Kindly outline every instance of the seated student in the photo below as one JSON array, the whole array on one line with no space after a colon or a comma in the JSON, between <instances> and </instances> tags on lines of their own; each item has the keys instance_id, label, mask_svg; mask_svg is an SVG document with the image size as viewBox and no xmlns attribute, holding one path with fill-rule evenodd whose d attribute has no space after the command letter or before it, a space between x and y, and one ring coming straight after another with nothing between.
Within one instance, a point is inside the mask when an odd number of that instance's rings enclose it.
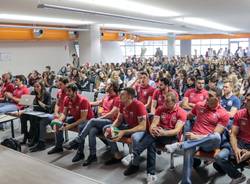
<instances>
[{"instance_id":1,"label":"seated student","mask_svg":"<svg viewBox=\"0 0 250 184\"><path fill-rule=\"evenodd\" d=\"M154 90L153 97L152 96L151 112L152 114L156 114L155 113L156 108L164 104L164 97L167 92L173 92L176 96L178 102L179 100L179 96L175 90L171 89L170 84L170 83L169 79L165 78L161 78L159 82L159 89Z\"/></svg>"},{"instance_id":2,"label":"seated student","mask_svg":"<svg viewBox=\"0 0 250 184\"><path fill-rule=\"evenodd\" d=\"M38 141L39 132L37 131L38 129L40 119L38 116L22 113L20 117L21 123L21 133L25 134L23 139L22 144L25 144L28 138L32 139L31 144L30 142L29 147L31 147L35 145ZM44 81L41 80L34 83L34 91L31 92L31 95L35 95L35 98L33 104L34 105L33 109L34 111L38 111L48 113L50 112L51 104L51 97L50 93L47 92L45 86ZM28 119L30 122L30 128L29 133L27 127L27 123ZM45 149L45 145L44 144L43 149Z\"/></svg>"},{"instance_id":3,"label":"seated student","mask_svg":"<svg viewBox=\"0 0 250 184\"><path fill-rule=\"evenodd\" d=\"M64 148L69 149L79 148L78 149L77 153L75 156L72 161L75 162L79 161L80 158L83 158L84 152L83 154L84 143L86 136L88 136L89 142L89 154L88 158L84 161L83 166L86 166L97 160L96 153L96 136L102 132L103 127L107 125L112 123L116 118L118 114L119 110L120 100L118 94L119 85L115 82L111 82L107 84L106 89L106 94L102 100L96 102L92 102L91 105L97 105L102 106L103 110L100 117L96 118L93 118L90 120L88 122L81 132L78 137L77 137L72 141L65 145L64 144Z\"/></svg>"},{"instance_id":4,"label":"seated student","mask_svg":"<svg viewBox=\"0 0 250 184\"><path fill-rule=\"evenodd\" d=\"M182 102L181 107L186 110L190 110L199 102L204 102L208 97L208 93L204 88L205 81L202 77L198 77L196 80L195 88L190 89L185 92L184 97Z\"/></svg>"},{"instance_id":5,"label":"seated student","mask_svg":"<svg viewBox=\"0 0 250 184\"><path fill-rule=\"evenodd\" d=\"M184 150L184 155L183 174L181 184L192 184L191 177L193 162L193 156L196 150L199 149L208 152L220 147L221 139L221 135L224 131L225 128L228 124L229 120L229 116L225 109L220 105L220 100L222 95L222 91L218 89L211 89L209 93L207 101L204 103L198 103L188 114L188 119L192 119L192 118L196 117L194 124L190 132L187 132L185 136L186 136L188 140L181 143L175 143L171 145L167 145L165 146L168 152L173 152L178 149Z\"/></svg>"},{"instance_id":6,"label":"seated student","mask_svg":"<svg viewBox=\"0 0 250 184\"><path fill-rule=\"evenodd\" d=\"M46 127L52 120L56 118L60 118L63 113L64 107L64 101L66 97L66 87L69 82L68 78L66 77L59 77L59 78L56 85L59 89L56 96L58 96L57 97L54 109L54 114L51 114L44 118L41 118L39 122L39 128L38 132L39 137L38 140L38 144L37 144L33 147L31 151L33 152L41 150L43 150L45 146L45 141ZM67 117L66 121L71 119Z\"/></svg>"},{"instance_id":7,"label":"seated student","mask_svg":"<svg viewBox=\"0 0 250 184\"><path fill-rule=\"evenodd\" d=\"M175 93L169 92L165 94L164 100L164 104L156 109L155 115L152 123L149 130L138 144L133 151L131 159L133 158L128 167L124 173L125 175L129 175L134 173L139 170L139 164L140 154L147 148L147 182L151 184L156 182L157 178L155 174L156 150L156 144L163 145L167 144L171 144L178 141L178 134L181 132L185 122L186 122L187 115L186 111L179 107L177 98Z\"/></svg>"},{"instance_id":8,"label":"seated student","mask_svg":"<svg viewBox=\"0 0 250 184\"><path fill-rule=\"evenodd\" d=\"M62 143L63 145L64 140L63 135L63 131L71 129L77 127L79 128L79 132L81 132L82 128L86 125L86 121L91 119L94 115L89 102L85 97L80 96L77 92L78 89L75 83L69 83L66 87L67 96L64 101L64 110L63 112L58 119L59 121L65 122L64 124L64 126L63 126L56 131L56 146L48 152L48 154L52 154L62 152L63 150ZM74 118L70 121L66 122L65 121L68 115L70 115Z\"/></svg>"},{"instance_id":9,"label":"seated student","mask_svg":"<svg viewBox=\"0 0 250 184\"><path fill-rule=\"evenodd\" d=\"M7 102L0 103L0 114L3 113L11 112L23 109L25 107L23 106L18 104L20 100L22 95L29 94L29 90L24 84L25 79L23 76L19 75L18 74L15 78L15 83L16 87L13 92L14 93L9 92L5 92L4 97Z\"/></svg>"},{"instance_id":10,"label":"seated student","mask_svg":"<svg viewBox=\"0 0 250 184\"><path fill-rule=\"evenodd\" d=\"M0 91L0 103L3 102L5 102L6 98L5 100L5 94L6 92L13 93L15 88L14 84L11 82L12 76L10 73L4 73L2 76L2 80L3 84Z\"/></svg>"},{"instance_id":11,"label":"seated student","mask_svg":"<svg viewBox=\"0 0 250 184\"><path fill-rule=\"evenodd\" d=\"M111 146L111 152L114 156L104 164L108 165L117 163L121 161L122 157L118 149L116 142L120 141L120 139L124 136L131 136L132 140L133 150L137 147L140 141L144 135L146 130L147 118L147 113L146 108L143 103L135 99L135 90L132 88L125 88L121 91L120 96L121 105L120 103L119 113L116 119L113 123L112 125L108 125L103 128L104 134L105 136L106 134L106 129L112 126L120 129L119 133L117 137L111 141L109 141L109 145Z\"/></svg>"},{"instance_id":12,"label":"seated student","mask_svg":"<svg viewBox=\"0 0 250 184\"><path fill-rule=\"evenodd\" d=\"M150 110L151 106L152 97L153 95L154 89L153 87L149 85L149 77L147 73L145 72L141 72L140 75L139 84L135 85L135 89L137 94L137 99L142 102L145 106L147 110Z\"/></svg>"},{"instance_id":13,"label":"seated student","mask_svg":"<svg viewBox=\"0 0 250 184\"><path fill-rule=\"evenodd\" d=\"M245 175L237 170L237 164L240 164L245 161L249 159L250 159L250 106L250 93L246 95L246 104L245 108L240 110L235 114L232 128L230 136L230 142L232 149L224 149L224 151L219 153L216 157L216 162L220 167L228 176L232 178L232 180L229 184L236 184L244 182L246 179ZM235 164L234 165L230 159L231 155L234 155L235 158L237 163ZM250 179L246 182L250 184Z\"/></svg>"}]
</instances>

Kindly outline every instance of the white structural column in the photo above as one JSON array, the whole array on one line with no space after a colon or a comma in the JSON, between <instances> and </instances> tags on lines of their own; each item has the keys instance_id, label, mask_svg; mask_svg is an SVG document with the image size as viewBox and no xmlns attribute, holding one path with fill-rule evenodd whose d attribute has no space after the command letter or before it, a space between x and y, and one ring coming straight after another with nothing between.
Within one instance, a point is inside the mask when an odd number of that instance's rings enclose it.
<instances>
[{"instance_id":1,"label":"white structural column","mask_svg":"<svg viewBox=\"0 0 250 184\"><path fill-rule=\"evenodd\" d=\"M100 63L101 59L101 37L100 26L98 25L89 25L88 27L89 31L86 31L80 32L79 37L79 42L80 52L79 54L80 58L80 62L81 64L88 63L92 64L96 63Z\"/></svg>"},{"instance_id":2,"label":"white structural column","mask_svg":"<svg viewBox=\"0 0 250 184\"><path fill-rule=\"evenodd\" d=\"M181 40L180 43L180 52L181 56L191 56L191 40Z\"/></svg>"},{"instance_id":3,"label":"white structural column","mask_svg":"<svg viewBox=\"0 0 250 184\"><path fill-rule=\"evenodd\" d=\"M168 57L170 58L175 56L175 39L176 37L174 33L169 33L168 36Z\"/></svg>"}]
</instances>

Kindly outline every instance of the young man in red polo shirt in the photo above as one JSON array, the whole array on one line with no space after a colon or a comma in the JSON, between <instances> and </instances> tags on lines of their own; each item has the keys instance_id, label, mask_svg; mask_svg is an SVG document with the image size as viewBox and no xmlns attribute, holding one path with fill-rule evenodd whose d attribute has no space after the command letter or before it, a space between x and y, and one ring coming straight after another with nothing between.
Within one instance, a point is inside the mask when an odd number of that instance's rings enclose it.
<instances>
[{"instance_id":1,"label":"young man in red polo shirt","mask_svg":"<svg viewBox=\"0 0 250 184\"><path fill-rule=\"evenodd\" d=\"M181 107L186 110L191 110L197 103L206 101L206 100L208 97L208 93L204 88L205 81L202 77L198 77L196 80L196 83L195 88L192 88L186 91L184 95L183 101L182 102Z\"/></svg>"},{"instance_id":2,"label":"young man in red polo shirt","mask_svg":"<svg viewBox=\"0 0 250 184\"><path fill-rule=\"evenodd\" d=\"M153 96L152 98L151 111L149 111L153 114L155 114L155 112L156 108L163 105L164 103L164 95L169 92L173 92L176 96L178 102L179 100L179 96L177 92L175 90L171 89L170 84L170 83L169 79L165 78L161 78L163 79L160 79L159 85L159 89L154 90Z\"/></svg>"},{"instance_id":3,"label":"young man in red polo shirt","mask_svg":"<svg viewBox=\"0 0 250 184\"><path fill-rule=\"evenodd\" d=\"M222 96L222 91L219 89L211 89L209 92L209 96L206 102L199 103L190 111L188 115L188 119L192 119L192 118L196 117L194 124L190 132L186 132L186 136L188 140L181 143L175 143L171 145L167 145L165 146L168 152L173 152L177 149L181 149L184 150L184 155L183 174L181 184L192 184L191 177L193 162L193 156L196 150L199 149L208 152L220 147L221 139L221 134L223 133L229 122L229 115L227 111L220 105L220 100Z\"/></svg>"},{"instance_id":4,"label":"young man in red polo shirt","mask_svg":"<svg viewBox=\"0 0 250 184\"><path fill-rule=\"evenodd\" d=\"M124 174L128 175L133 174L139 170L139 162L140 154L147 148L147 182L151 184L155 183L157 179L155 172L156 150L156 144L164 145L173 143L178 141L178 136L182 129L186 121L187 115L186 111L179 107L177 98L175 93L171 92L167 92L164 97L164 104L156 109L155 115L152 123L149 129L149 132L145 134L143 138L137 146L133 151L131 159L133 158Z\"/></svg>"},{"instance_id":5,"label":"young man in red polo shirt","mask_svg":"<svg viewBox=\"0 0 250 184\"><path fill-rule=\"evenodd\" d=\"M120 129L117 138L116 138L111 141L109 141L109 143L111 147L111 151L114 156L104 164L108 165L120 162L122 158L122 157L118 149L116 142L117 142L124 136L131 136L132 140L133 149L135 149L144 135L146 130L147 118L147 111L143 103L135 99L135 90L132 88L125 88L121 91L120 96L121 105L120 103L119 113L116 119L113 123L112 125L108 125L104 127L104 135L106 135L106 129L112 127L110 126L116 127Z\"/></svg>"},{"instance_id":6,"label":"young man in red polo shirt","mask_svg":"<svg viewBox=\"0 0 250 184\"><path fill-rule=\"evenodd\" d=\"M218 154L216 157L216 162L220 167L228 176L232 178L232 180L230 184L235 184L242 183L246 180L246 176L242 173L237 170L237 164L240 164L245 161L250 159L250 93L246 95L245 104L246 102L245 108L238 111L235 115L230 137L230 142L232 149L223 149L223 153ZM230 159L231 155L234 155L235 158L237 163L236 165L232 163ZM247 182L249 184L250 182L250 178Z\"/></svg>"},{"instance_id":7,"label":"young man in red polo shirt","mask_svg":"<svg viewBox=\"0 0 250 184\"><path fill-rule=\"evenodd\" d=\"M102 132L103 127L107 125L112 123L116 118L118 114L119 110L120 102L119 94L118 96L119 87L118 83L114 82L111 82L107 84L106 89L106 93L107 93L102 100L95 102L91 102L92 106L95 105L99 105L103 107L103 110L100 117L96 118L92 118L86 125L81 132L78 137L77 137L72 141L65 145L63 147L69 150L74 149L78 149L76 156L74 157L72 161L75 162L79 161L82 157L84 145L85 138L88 136L89 142L89 152L90 154L88 158L84 161L83 166L86 166L97 160L96 153L96 136L97 134Z\"/></svg>"},{"instance_id":8,"label":"young man in red polo shirt","mask_svg":"<svg viewBox=\"0 0 250 184\"><path fill-rule=\"evenodd\" d=\"M90 119L93 118L93 112L90 104L86 98L79 95L77 92L78 89L76 85L72 83L69 83L66 88L67 96L64 101L64 110L59 119L58 117L58 120L66 123L56 132L56 145L53 149L48 152L48 154L58 153L63 151L62 145L64 140L63 135L63 131L78 127L81 131L86 124L85 122ZM67 121L67 124L65 121L68 115L72 115L73 119L72 121Z\"/></svg>"},{"instance_id":9,"label":"young man in red polo shirt","mask_svg":"<svg viewBox=\"0 0 250 184\"><path fill-rule=\"evenodd\" d=\"M5 101L5 94L6 92L13 93L15 88L14 84L11 81L12 75L10 73L6 73L2 75L3 86L2 87L0 91L0 103Z\"/></svg>"},{"instance_id":10,"label":"young man in red polo shirt","mask_svg":"<svg viewBox=\"0 0 250 184\"><path fill-rule=\"evenodd\" d=\"M147 110L150 110L151 106L152 97L154 92L154 88L153 87L149 85L149 77L147 73L145 72L141 72L140 75L140 82L139 84L135 86L135 88L137 95L137 99L142 102L145 106Z\"/></svg>"},{"instance_id":11,"label":"young man in red polo shirt","mask_svg":"<svg viewBox=\"0 0 250 184\"><path fill-rule=\"evenodd\" d=\"M0 113L12 112L15 111L20 110L24 108L24 106L18 104L22 96L22 95L29 94L29 89L24 85L24 81L25 81L24 77L20 75L17 75L15 78L15 83L16 87L13 92L14 93L9 92L5 92L4 97L5 95L5 100L9 102L4 103L0 103Z\"/></svg>"}]
</instances>

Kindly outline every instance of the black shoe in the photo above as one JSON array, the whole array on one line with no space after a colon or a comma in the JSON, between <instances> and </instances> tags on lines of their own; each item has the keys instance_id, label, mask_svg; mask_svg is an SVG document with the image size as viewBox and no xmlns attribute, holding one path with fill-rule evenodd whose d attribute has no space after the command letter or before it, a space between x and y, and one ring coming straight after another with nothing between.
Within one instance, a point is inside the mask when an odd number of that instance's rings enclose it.
<instances>
[{"instance_id":1,"label":"black shoe","mask_svg":"<svg viewBox=\"0 0 250 184\"><path fill-rule=\"evenodd\" d=\"M89 158L88 156L87 160L84 161L82 165L83 166L87 166L91 164L92 162L96 162L97 160L97 159L96 155L89 155Z\"/></svg>"},{"instance_id":2,"label":"black shoe","mask_svg":"<svg viewBox=\"0 0 250 184\"><path fill-rule=\"evenodd\" d=\"M30 152L34 152L41 151L46 149L45 143L44 142L40 142L40 140L36 145L30 148Z\"/></svg>"},{"instance_id":3,"label":"black shoe","mask_svg":"<svg viewBox=\"0 0 250 184\"><path fill-rule=\"evenodd\" d=\"M131 164L129 164L128 168L125 170L123 174L126 176L132 175L133 174L139 171L139 166L135 166Z\"/></svg>"},{"instance_id":4,"label":"black shoe","mask_svg":"<svg viewBox=\"0 0 250 184\"><path fill-rule=\"evenodd\" d=\"M214 169L221 175L225 175L226 174L222 169L220 166L221 165L218 165L215 161L213 164Z\"/></svg>"},{"instance_id":5,"label":"black shoe","mask_svg":"<svg viewBox=\"0 0 250 184\"><path fill-rule=\"evenodd\" d=\"M63 145L64 148L68 150L77 149L79 147L79 143L77 141L73 140L74 141L70 141L69 143Z\"/></svg>"},{"instance_id":6,"label":"black shoe","mask_svg":"<svg viewBox=\"0 0 250 184\"><path fill-rule=\"evenodd\" d=\"M72 160L73 164L75 162L77 162L84 159L85 156L84 155L82 152L77 152L75 156L74 156Z\"/></svg>"},{"instance_id":7,"label":"black shoe","mask_svg":"<svg viewBox=\"0 0 250 184\"><path fill-rule=\"evenodd\" d=\"M196 158L194 158L193 161L193 168L196 169L201 165L201 160Z\"/></svg>"},{"instance_id":8,"label":"black shoe","mask_svg":"<svg viewBox=\"0 0 250 184\"><path fill-rule=\"evenodd\" d=\"M50 154L59 153L63 152L63 148L59 147L56 147L55 145L55 147L51 149L48 153L50 156Z\"/></svg>"},{"instance_id":9,"label":"black shoe","mask_svg":"<svg viewBox=\"0 0 250 184\"><path fill-rule=\"evenodd\" d=\"M36 145L35 141L30 141L32 142L28 143L28 147L30 148Z\"/></svg>"},{"instance_id":10,"label":"black shoe","mask_svg":"<svg viewBox=\"0 0 250 184\"><path fill-rule=\"evenodd\" d=\"M112 158L104 163L106 165L110 165L114 164L122 162L121 161L121 159L117 159L113 157Z\"/></svg>"}]
</instances>

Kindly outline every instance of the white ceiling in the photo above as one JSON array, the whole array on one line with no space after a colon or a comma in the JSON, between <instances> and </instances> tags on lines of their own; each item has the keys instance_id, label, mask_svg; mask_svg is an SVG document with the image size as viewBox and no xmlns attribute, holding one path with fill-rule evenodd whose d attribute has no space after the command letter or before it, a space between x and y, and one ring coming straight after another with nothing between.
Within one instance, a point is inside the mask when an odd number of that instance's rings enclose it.
<instances>
[{"instance_id":1,"label":"white ceiling","mask_svg":"<svg viewBox=\"0 0 250 184\"><path fill-rule=\"evenodd\" d=\"M80 2L80 0L76 1L72 0L0 0L0 14L4 13L9 14L17 14L58 18L62 18L92 21L99 24L121 24L167 29L184 31L186 33L223 33L225 32L198 26L194 26L176 21L172 18L155 17L110 8L92 5ZM234 0L153 0L136 0L138 1L131 0L129 1L139 2L164 9L175 11L182 17L197 17L234 27L239 29L239 32L246 33L250 32L250 22L248 19L250 16L250 0L242 0L238 1ZM38 9L37 6L39 3L43 3L64 6L81 9L97 11L141 18L146 19L153 19L159 21L169 22L175 25L171 26L163 24L142 22L143 21L129 21L129 20L106 17L95 15L90 15L59 10L45 9ZM0 20L1 23L30 23L24 21L6 20ZM45 25L51 25L48 21ZM62 26L67 26L62 24L58 24ZM36 25L36 22L32 23Z\"/></svg>"}]
</instances>

